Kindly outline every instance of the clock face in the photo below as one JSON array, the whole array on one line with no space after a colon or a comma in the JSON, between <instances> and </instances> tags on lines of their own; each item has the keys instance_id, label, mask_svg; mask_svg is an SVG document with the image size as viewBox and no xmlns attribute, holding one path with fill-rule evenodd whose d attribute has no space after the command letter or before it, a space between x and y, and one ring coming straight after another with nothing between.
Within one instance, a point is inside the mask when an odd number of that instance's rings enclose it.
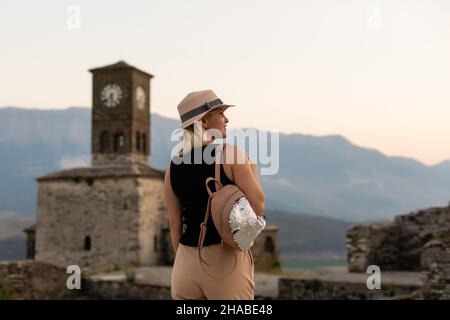
<instances>
[{"instance_id":1,"label":"clock face","mask_svg":"<svg viewBox=\"0 0 450 320\"><path fill-rule=\"evenodd\" d=\"M145 90L140 86L139 85L136 89L135 97L138 108L143 110L145 107L146 97Z\"/></svg>"},{"instance_id":2,"label":"clock face","mask_svg":"<svg viewBox=\"0 0 450 320\"><path fill-rule=\"evenodd\" d=\"M104 105L111 108L117 106L120 102L122 98L122 90L119 85L115 84L107 84L103 89L101 93L101 100L103 101Z\"/></svg>"}]
</instances>

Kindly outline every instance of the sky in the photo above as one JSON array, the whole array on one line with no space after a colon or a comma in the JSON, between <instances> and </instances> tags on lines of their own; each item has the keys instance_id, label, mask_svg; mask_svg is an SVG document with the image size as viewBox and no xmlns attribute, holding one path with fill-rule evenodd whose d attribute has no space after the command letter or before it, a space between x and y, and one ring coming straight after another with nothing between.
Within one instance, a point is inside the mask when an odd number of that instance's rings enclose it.
<instances>
[{"instance_id":1,"label":"sky","mask_svg":"<svg viewBox=\"0 0 450 320\"><path fill-rule=\"evenodd\" d=\"M446 0L257 0L166 0L126 1L44 0L38 1L0 0L0 106L48 109L62 109L71 106L91 106L91 74L86 70L123 60L155 76L151 81L151 111L167 117L178 118L176 106L188 92L212 88L224 102L238 105L227 112L230 127L253 127L263 130L278 130L284 133L298 133L316 135L341 134L356 145L376 149L387 155L411 157L431 166L450 157L450 1Z\"/></svg>"}]
</instances>

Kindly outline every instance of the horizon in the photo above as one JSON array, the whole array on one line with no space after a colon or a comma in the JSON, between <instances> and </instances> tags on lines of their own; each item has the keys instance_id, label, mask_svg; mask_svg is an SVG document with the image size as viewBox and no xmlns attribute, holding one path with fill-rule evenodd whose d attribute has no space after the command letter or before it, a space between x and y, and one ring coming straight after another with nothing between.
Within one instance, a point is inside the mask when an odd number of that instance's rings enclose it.
<instances>
[{"instance_id":1,"label":"horizon","mask_svg":"<svg viewBox=\"0 0 450 320\"><path fill-rule=\"evenodd\" d=\"M359 145L352 141L347 137L339 133L322 135L311 134L299 132L293 132L287 133L280 130L279 133L283 135L299 135L317 138L332 137L336 137L338 136L344 138L349 143L356 147L365 149L369 150L373 150L380 153L384 156L390 158L402 158L411 160L416 161L423 165L427 167L432 167L446 162L450 162L450 158L438 162L433 164L428 164L419 160L415 158L402 155L388 155L381 151L373 147ZM8 108L17 109L37 111L62 111L67 110L71 108L86 109L92 109L92 107L82 106L72 106L64 108L47 108L49 109L41 108L37 108L10 106L0 106L0 109L4 109ZM166 116L161 114L157 112L151 112L151 113L167 119L175 121L179 121L179 119ZM255 127L230 127L229 131L241 128L245 128L246 129ZM256 128L254 128L260 131L267 131Z\"/></svg>"}]
</instances>

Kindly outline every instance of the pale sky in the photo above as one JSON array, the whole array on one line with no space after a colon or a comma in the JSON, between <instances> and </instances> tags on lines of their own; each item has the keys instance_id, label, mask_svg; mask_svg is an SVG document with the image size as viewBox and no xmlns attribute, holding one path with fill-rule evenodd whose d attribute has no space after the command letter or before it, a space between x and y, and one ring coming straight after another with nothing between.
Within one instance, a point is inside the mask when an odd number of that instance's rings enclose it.
<instances>
[{"instance_id":1,"label":"pale sky","mask_svg":"<svg viewBox=\"0 0 450 320\"><path fill-rule=\"evenodd\" d=\"M40 1L0 0L0 106L13 106L44 109L91 105L91 75L87 69L123 60L155 76L152 81L152 112L178 119L176 105L190 91L214 89L225 102L239 105L228 112L231 127L255 127L262 130L276 130L316 135L341 134L357 145L376 149L388 155L412 157L426 164L434 164L450 158L450 0L271 0L224 0L99 1L71 0Z\"/></svg>"}]
</instances>

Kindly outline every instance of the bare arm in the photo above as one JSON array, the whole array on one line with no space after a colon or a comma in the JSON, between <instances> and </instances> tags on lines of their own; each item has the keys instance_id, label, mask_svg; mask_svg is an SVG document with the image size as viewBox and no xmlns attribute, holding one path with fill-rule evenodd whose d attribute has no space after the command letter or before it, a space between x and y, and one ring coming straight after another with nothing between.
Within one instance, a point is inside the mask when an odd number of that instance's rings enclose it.
<instances>
[{"instance_id":1,"label":"bare arm","mask_svg":"<svg viewBox=\"0 0 450 320\"><path fill-rule=\"evenodd\" d=\"M257 171L256 164L252 164L248 157L246 156L244 151L238 147L234 146L234 159L236 160L232 165L232 169L235 183L243 192L249 201L252 207L256 214L260 215L264 215L264 205L265 195L260 183ZM239 161L239 159L245 159L245 164L244 161Z\"/></svg>"},{"instance_id":2,"label":"bare arm","mask_svg":"<svg viewBox=\"0 0 450 320\"><path fill-rule=\"evenodd\" d=\"M250 161L251 167L253 174L259 185L261 185L258 172L256 164L253 160L248 157L249 161Z\"/></svg>"},{"instance_id":3,"label":"bare arm","mask_svg":"<svg viewBox=\"0 0 450 320\"><path fill-rule=\"evenodd\" d=\"M170 162L165 175L164 184L165 200L168 213L168 217L172 244L175 254L178 248L179 243L182 233L182 217L181 204L178 198L173 191L171 184L170 175Z\"/></svg>"}]
</instances>

